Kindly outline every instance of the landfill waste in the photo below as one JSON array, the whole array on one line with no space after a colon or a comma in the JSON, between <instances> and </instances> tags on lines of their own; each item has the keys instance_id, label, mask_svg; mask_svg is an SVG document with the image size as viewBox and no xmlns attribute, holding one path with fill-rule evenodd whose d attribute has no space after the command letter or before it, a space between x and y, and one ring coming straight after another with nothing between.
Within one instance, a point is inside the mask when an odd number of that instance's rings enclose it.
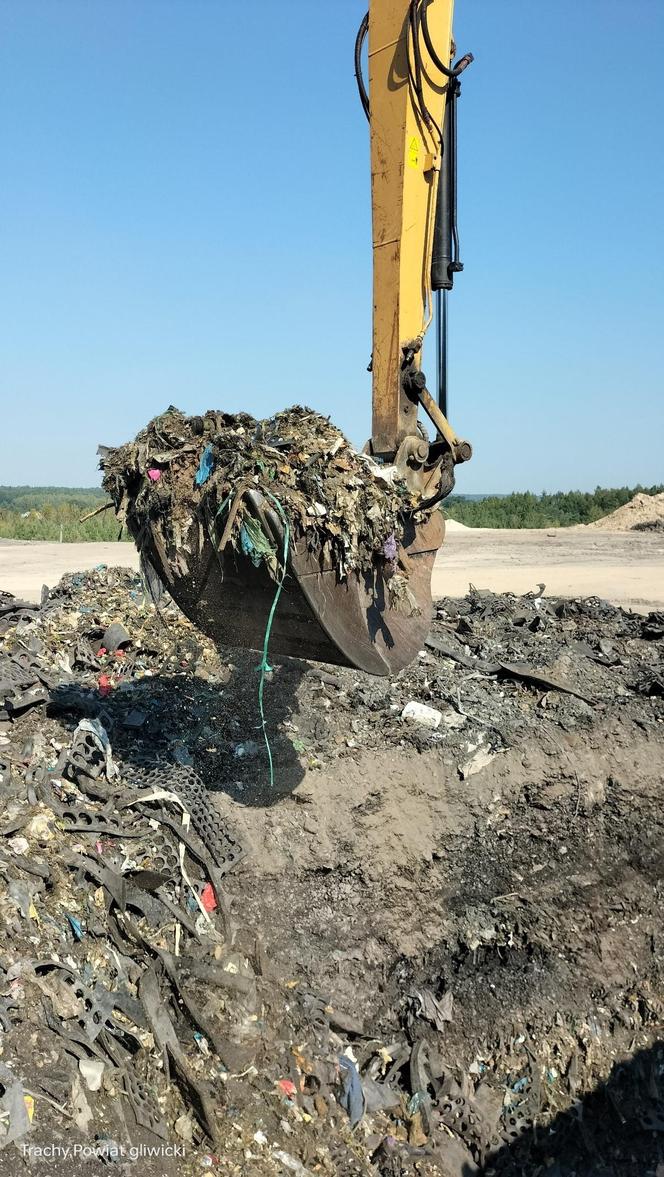
<instances>
[{"instance_id":1,"label":"landfill waste","mask_svg":"<svg viewBox=\"0 0 664 1177\"><path fill-rule=\"evenodd\" d=\"M411 720L433 729L437 729L440 725L442 718L442 713L436 709L416 701L411 701L406 704L401 713L402 719Z\"/></svg>"},{"instance_id":2,"label":"landfill waste","mask_svg":"<svg viewBox=\"0 0 664 1177\"><path fill-rule=\"evenodd\" d=\"M18 1171L25 1147L80 1145L105 1164L127 1163L134 1148L147 1177L221 1173L467 1177L469 1173L656 1176L664 1117L664 955L661 934L661 855L664 749L663 618L626 613L603 602L549 599L542 588L522 598L473 590L462 600L440 602L428 641L416 664L384 683L356 671L282 660L270 670L265 699L276 769L273 786L260 742L254 655L227 657L196 631L164 593L157 605L133 572L103 568L65 578L35 606L0 594L0 1176ZM430 726L404 715L405 710L437 717ZM198 455L203 487L212 478Z\"/></svg>"},{"instance_id":3,"label":"landfill waste","mask_svg":"<svg viewBox=\"0 0 664 1177\"><path fill-rule=\"evenodd\" d=\"M465 780L489 766L497 753L491 751L480 744L479 746L469 746L469 751L473 751L471 755L459 768L459 772L462 779Z\"/></svg>"},{"instance_id":4,"label":"landfill waste","mask_svg":"<svg viewBox=\"0 0 664 1177\"><path fill-rule=\"evenodd\" d=\"M341 580L351 571L369 570L377 556L386 564L397 559L396 535L403 530L403 510L416 506L416 499L395 467L382 466L367 454L357 452L331 421L312 410L296 406L259 422L245 413L233 414L210 410L203 415L188 417L172 406L149 423L132 442L116 448L100 447L103 487L113 501L118 516L142 551L148 534L160 556L160 562L182 574L194 569L209 538L220 553L228 544L261 565L276 579L283 555L247 507L247 492L256 490L275 502L288 522L291 534L332 562ZM395 593L408 597L404 572L390 581Z\"/></svg>"}]
</instances>

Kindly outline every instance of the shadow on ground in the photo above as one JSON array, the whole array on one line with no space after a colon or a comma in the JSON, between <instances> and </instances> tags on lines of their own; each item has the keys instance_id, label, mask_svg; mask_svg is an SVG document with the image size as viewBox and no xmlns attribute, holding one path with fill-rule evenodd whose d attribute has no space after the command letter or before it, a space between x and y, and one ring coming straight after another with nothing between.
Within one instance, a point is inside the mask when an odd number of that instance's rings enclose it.
<instances>
[{"instance_id":1,"label":"shadow on ground","mask_svg":"<svg viewBox=\"0 0 664 1177\"><path fill-rule=\"evenodd\" d=\"M297 733L290 720L296 705L296 693L309 666L287 659L266 677L263 696L265 725L263 729L258 700L259 674L257 670L258 654L239 651L225 682L203 679L190 674L156 674L132 681L103 698L98 690L74 683L52 689L47 712L71 723L72 731L81 717L100 718L109 734L114 757L123 765L147 767L158 762L192 764L211 792L224 792L234 801L245 806L269 806L293 791L305 775L298 751ZM265 735L278 771L271 775Z\"/></svg>"},{"instance_id":2,"label":"shadow on ground","mask_svg":"<svg viewBox=\"0 0 664 1177\"><path fill-rule=\"evenodd\" d=\"M487 1177L572 1177L664 1177L664 1043L658 1041L652 1048L639 1051L627 1061L616 1063L608 1079L578 1101L571 1109L560 1114L546 1127L533 1128L493 1154L480 1171L467 1164L460 1172L460 1177L481 1173Z\"/></svg>"}]
</instances>

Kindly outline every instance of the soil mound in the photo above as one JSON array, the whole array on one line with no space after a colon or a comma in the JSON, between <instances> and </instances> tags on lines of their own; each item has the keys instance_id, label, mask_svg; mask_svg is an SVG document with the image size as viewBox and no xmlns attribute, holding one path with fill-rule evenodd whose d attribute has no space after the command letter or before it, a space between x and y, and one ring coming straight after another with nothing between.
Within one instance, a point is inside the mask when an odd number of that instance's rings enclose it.
<instances>
[{"instance_id":1,"label":"soil mound","mask_svg":"<svg viewBox=\"0 0 664 1177\"><path fill-rule=\"evenodd\" d=\"M616 531L645 530L657 530L664 529L664 492L654 495L643 493L636 494L631 501L610 514L586 526L594 529Z\"/></svg>"}]
</instances>

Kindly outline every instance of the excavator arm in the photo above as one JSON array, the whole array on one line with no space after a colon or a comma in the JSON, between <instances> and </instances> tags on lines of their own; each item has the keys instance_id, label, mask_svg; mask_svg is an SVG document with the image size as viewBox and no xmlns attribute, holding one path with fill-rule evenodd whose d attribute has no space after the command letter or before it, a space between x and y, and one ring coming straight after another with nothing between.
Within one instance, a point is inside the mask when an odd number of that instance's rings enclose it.
<instances>
[{"instance_id":1,"label":"excavator arm","mask_svg":"<svg viewBox=\"0 0 664 1177\"><path fill-rule=\"evenodd\" d=\"M422 346L434 314L434 290L449 290L460 264L455 253L456 170L455 163L455 105L459 90L459 75L473 59L469 54L453 65L453 0L372 0L357 37L356 64L361 99L370 123L373 248L372 454L419 470L419 490L428 499L430 491L443 497L452 487L451 471L456 462L469 460L471 448L457 437L444 415L444 408L428 394L421 367ZM435 426L437 439L426 461L417 461L424 454L417 425L420 404ZM361 74L361 44L368 31L369 88L367 93Z\"/></svg>"}]
</instances>

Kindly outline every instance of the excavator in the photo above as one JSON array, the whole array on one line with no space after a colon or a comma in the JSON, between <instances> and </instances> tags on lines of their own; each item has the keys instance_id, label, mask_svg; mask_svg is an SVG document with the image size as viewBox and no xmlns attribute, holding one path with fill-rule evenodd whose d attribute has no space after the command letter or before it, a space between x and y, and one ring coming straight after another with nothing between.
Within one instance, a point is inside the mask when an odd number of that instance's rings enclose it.
<instances>
[{"instance_id":1,"label":"excavator","mask_svg":"<svg viewBox=\"0 0 664 1177\"><path fill-rule=\"evenodd\" d=\"M193 622L219 644L261 649L268 625L271 652L355 667L375 675L394 674L414 660L428 633L432 613L431 576L435 558L444 538L444 518L437 506L453 488L455 466L471 459L471 445L455 433L447 418L447 295L461 266L456 218L456 114L461 74L472 61L471 53L456 59L452 32L453 0L371 0L355 42L355 74L370 133L373 258L372 436L364 451L380 464L397 468L416 505L404 515L397 542L399 566L405 570L415 606L408 615L391 606L380 560L370 574L352 573L344 577L301 537L292 537L283 589L275 608L274 580L240 553L221 556L209 546L195 576L167 577L169 592ZM277 550L283 550L284 521L266 498L252 490L246 505ZM430 393L422 366L422 343L436 318L437 397ZM434 429L431 441L417 416L420 408ZM146 554L159 574L164 561L157 550ZM367 39L368 83L362 71Z\"/></svg>"}]
</instances>

